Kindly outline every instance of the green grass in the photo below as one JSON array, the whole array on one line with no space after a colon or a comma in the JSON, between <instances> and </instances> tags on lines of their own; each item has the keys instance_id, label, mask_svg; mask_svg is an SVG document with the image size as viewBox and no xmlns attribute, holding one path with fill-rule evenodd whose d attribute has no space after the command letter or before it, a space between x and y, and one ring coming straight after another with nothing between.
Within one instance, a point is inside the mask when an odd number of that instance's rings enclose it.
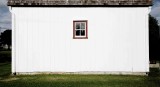
<instances>
[{"instance_id":1,"label":"green grass","mask_svg":"<svg viewBox=\"0 0 160 87\"><path fill-rule=\"evenodd\" d=\"M0 57L11 57L11 51L0 51Z\"/></svg>"},{"instance_id":2,"label":"green grass","mask_svg":"<svg viewBox=\"0 0 160 87\"><path fill-rule=\"evenodd\" d=\"M0 77L2 77L7 76L11 74L11 65L8 61L7 63L0 63Z\"/></svg>"},{"instance_id":3,"label":"green grass","mask_svg":"<svg viewBox=\"0 0 160 87\"><path fill-rule=\"evenodd\" d=\"M11 51L6 51L8 50L4 51L0 51L0 63L5 62L10 62L11 60Z\"/></svg>"},{"instance_id":4,"label":"green grass","mask_svg":"<svg viewBox=\"0 0 160 87\"><path fill-rule=\"evenodd\" d=\"M64 75L66 74L58 75L54 75L56 74L50 75L25 75L13 76L9 75L10 71L10 64L6 63L2 64L0 64L0 87L160 87L160 76L133 76L125 75L127 76L119 75ZM155 73L157 73L156 69L152 74Z\"/></svg>"}]
</instances>

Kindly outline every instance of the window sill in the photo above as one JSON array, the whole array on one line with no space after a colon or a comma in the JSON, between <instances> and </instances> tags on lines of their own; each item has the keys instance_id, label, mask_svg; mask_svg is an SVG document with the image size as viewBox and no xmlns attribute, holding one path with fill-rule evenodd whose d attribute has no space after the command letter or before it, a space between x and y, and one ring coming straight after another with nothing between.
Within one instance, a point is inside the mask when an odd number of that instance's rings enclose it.
<instances>
[{"instance_id":1,"label":"window sill","mask_svg":"<svg viewBox=\"0 0 160 87\"><path fill-rule=\"evenodd\" d=\"M73 37L73 39L88 39L88 37Z\"/></svg>"}]
</instances>

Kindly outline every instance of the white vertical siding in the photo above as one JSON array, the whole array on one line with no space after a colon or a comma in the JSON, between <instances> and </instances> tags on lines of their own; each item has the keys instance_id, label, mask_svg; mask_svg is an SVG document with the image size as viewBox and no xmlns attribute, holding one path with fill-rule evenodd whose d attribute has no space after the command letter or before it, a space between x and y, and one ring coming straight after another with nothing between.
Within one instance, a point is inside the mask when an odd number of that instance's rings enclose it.
<instances>
[{"instance_id":1,"label":"white vertical siding","mask_svg":"<svg viewBox=\"0 0 160 87\"><path fill-rule=\"evenodd\" d=\"M110 8L69 8L35 7L13 7L13 11L15 15L15 23L13 23L16 27L13 35L15 35L14 41L15 41L16 54L14 54L16 57L16 72L60 72L58 71L66 72L89 71L117 71L140 72L147 72L149 67L148 68L148 60L149 62L148 53L148 11L149 11L147 7L141 7L131 8L127 7L115 8L108 7ZM88 39L73 39L73 20L88 20Z\"/></svg>"},{"instance_id":2,"label":"white vertical siding","mask_svg":"<svg viewBox=\"0 0 160 87\"><path fill-rule=\"evenodd\" d=\"M11 11L11 7L9 7L9 9L12 14L11 17L12 15L12 33L13 31L12 36L12 55L11 53L12 57L11 61L12 61L11 67L12 67L11 71L13 72L17 71L15 69L16 65L14 64L16 64L15 57L16 50L14 49L16 49L15 45L16 47L15 42L16 42L15 39L15 33L16 35L15 28L16 27L15 24L16 26L15 21L15 14Z\"/></svg>"}]
</instances>

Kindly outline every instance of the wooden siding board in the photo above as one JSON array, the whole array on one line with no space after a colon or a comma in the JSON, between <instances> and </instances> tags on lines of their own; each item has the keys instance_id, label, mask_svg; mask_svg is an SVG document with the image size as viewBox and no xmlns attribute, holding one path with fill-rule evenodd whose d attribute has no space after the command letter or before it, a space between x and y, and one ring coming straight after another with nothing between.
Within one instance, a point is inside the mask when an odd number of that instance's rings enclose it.
<instances>
[{"instance_id":1,"label":"wooden siding board","mask_svg":"<svg viewBox=\"0 0 160 87\"><path fill-rule=\"evenodd\" d=\"M148 7L140 8L94 8L41 8L37 7L34 8L30 7L26 8L20 7L13 7L12 10L15 15L15 28L14 35L16 35L15 39L15 43L16 53L15 51L16 58L15 67L16 72L47 72L45 71L52 72L67 72L90 71L101 71L138 72L148 72L149 68L148 62L149 60L148 55L148 34L146 34L148 31L147 23L149 10ZM89 39L73 40L72 36L73 24L73 20L81 20L84 19L88 20L88 25L89 29L88 34Z\"/></svg>"}]
</instances>

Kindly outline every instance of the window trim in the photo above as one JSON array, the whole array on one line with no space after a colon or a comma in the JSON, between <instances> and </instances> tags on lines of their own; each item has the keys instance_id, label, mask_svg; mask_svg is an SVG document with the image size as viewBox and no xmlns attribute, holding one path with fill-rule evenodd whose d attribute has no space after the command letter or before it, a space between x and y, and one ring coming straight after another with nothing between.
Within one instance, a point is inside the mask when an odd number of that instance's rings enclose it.
<instances>
[{"instance_id":1,"label":"window trim","mask_svg":"<svg viewBox=\"0 0 160 87\"><path fill-rule=\"evenodd\" d=\"M73 39L88 39L88 20L73 20ZM86 33L85 37L76 37L76 25L75 27L76 22L85 22L86 24L85 28L86 26L85 31L86 32L85 35Z\"/></svg>"}]
</instances>

